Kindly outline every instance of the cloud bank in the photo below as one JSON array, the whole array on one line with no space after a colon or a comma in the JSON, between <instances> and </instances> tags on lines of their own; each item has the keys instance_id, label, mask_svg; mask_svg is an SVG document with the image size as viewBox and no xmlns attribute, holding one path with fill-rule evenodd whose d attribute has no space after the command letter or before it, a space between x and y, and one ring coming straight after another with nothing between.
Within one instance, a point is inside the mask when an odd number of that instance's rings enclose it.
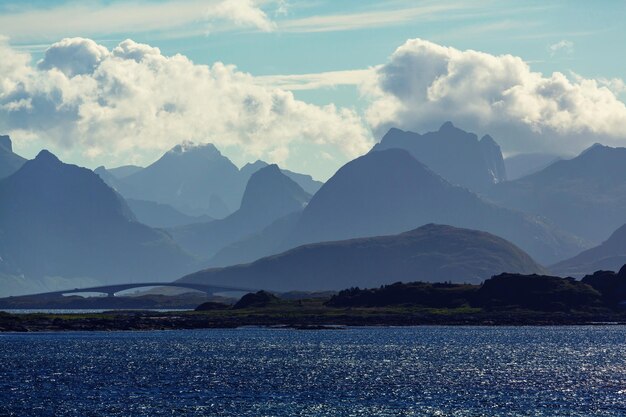
<instances>
[{"instance_id":1,"label":"cloud bank","mask_svg":"<svg viewBox=\"0 0 626 417\"><path fill-rule=\"evenodd\" d=\"M507 152L548 151L577 151L597 141L615 145L626 145L626 106L616 96L606 81L583 78L575 75L568 77L559 71L547 76L531 70L528 64L519 57L508 55L497 56L472 50L463 51L419 39L411 39L401 46L392 54L388 63L377 67L374 80L361 88L372 100L365 117L378 136L392 126L421 131L435 128L448 119L464 129L493 135ZM611 85L620 86L614 80Z\"/></svg>"},{"instance_id":2,"label":"cloud bank","mask_svg":"<svg viewBox=\"0 0 626 417\"><path fill-rule=\"evenodd\" d=\"M54 149L78 149L85 155L96 158L105 154L110 163L127 163L129 153L154 156L184 140L215 143L219 147L236 147L251 158L262 157L275 162L285 162L293 150L305 147L310 151L334 149L346 158L352 158L368 150L372 144L371 133L354 110L329 106L317 106L296 100L290 91L256 82L255 77L219 62L209 66L195 64L183 55L164 56L158 48L126 40L111 50L89 39L69 38L56 43L48 48L43 59L35 65L31 64L29 56L11 49L5 41L0 44L0 127L26 137L37 137L47 142Z\"/></svg>"}]
</instances>

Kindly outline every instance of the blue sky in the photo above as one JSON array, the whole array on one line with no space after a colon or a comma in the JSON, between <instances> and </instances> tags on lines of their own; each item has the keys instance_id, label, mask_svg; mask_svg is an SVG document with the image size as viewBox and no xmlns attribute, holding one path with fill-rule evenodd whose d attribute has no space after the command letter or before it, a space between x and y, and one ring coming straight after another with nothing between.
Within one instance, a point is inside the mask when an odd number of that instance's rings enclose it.
<instances>
[{"instance_id":1,"label":"blue sky","mask_svg":"<svg viewBox=\"0 0 626 417\"><path fill-rule=\"evenodd\" d=\"M247 10L226 7L213 12L219 1L185 1L97 1L77 2L55 1L0 1L0 34L7 37L11 49L32 54L32 65L40 60L49 46L65 37L89 38L111 50L127 38L156 47L166 56L182 54L197 64L211 65L218 61L236 66L238 70L293 92L296 99L316 105L332 104L364 114L371 105L357 83L350 83L350 73L327 74L322 87L312 85L309 78L299 80L305 87L293 88L283 76L364 70L387 63L395 50L409 39L417 38L463 51L474 50L497 56L508 54L522 58L532 70L548 76L556 71L575 77L598 80L626 80L626 56L623 52L626 36L623 24L626 19L626 3L619 1L590 2L586 1L454 1L450 2L393 0L387 1L246 1ZM307 168L319 177L326 177L348 158L326 148L335 162ZM90 158L66 146L59 148L71 159L88 166L107 161L100 157ZM39 142L32 141L21 149L31 154ZM239 157L235 146L231 155L240 164L251 156ZM291 165L295 168L304 162L302 157L292 156ZM145 157L132 160L144 162L158 153L154 148ZM614 94L623 102L623 89L615 88ZM378 139L379 133L373 128L371 137ZM524 147L509 146L514 152ZM568 147L560 146L559 151L566 152ZM572 152L580 150L573 145Z\"/></svg>"}]
</instances>

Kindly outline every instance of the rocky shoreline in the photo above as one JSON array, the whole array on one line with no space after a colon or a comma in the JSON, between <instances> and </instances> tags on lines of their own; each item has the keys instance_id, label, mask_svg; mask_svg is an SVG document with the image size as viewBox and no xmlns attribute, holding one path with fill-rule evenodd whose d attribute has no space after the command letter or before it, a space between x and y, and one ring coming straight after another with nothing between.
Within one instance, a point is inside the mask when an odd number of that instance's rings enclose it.
<instances>
[{"instance_id":1,"label":"rocky shoreline","mask_svg":"<svg viewBox=\"0 0 626 417\"><path fill-rule=\"evenodd\" d=\"M626 313L588 313L584 312L552 313L525 311L496 312L443 310L424 310L402 311L387 309L330 309L316 312L306 311L282 311L258 309L241 311L232 310L201 312L179 312L113 311L89 314L16 314L0 313L0 332L100 331L173 330L192 329L233 328L251 326L281 327L300 329L317 329L340 328L344 326L381 326L458 325L497 326L520 326L626 324Z\"/></svg>"}]
</instances>

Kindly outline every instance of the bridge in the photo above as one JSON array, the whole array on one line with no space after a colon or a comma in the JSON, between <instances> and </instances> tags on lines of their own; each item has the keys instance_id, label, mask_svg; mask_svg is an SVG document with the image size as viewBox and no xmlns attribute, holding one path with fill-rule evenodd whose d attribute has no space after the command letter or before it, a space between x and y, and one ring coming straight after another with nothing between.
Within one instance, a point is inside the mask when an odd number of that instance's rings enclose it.
<instances>
[{"instance_id":1,"label":"bridge","mask_svg":"<svg viewBox=\"0 0 626 417\"><path fill-rule=\"evenodd\" d=\"M76 288L71 290L57 291L30 295L27 297L40 297L45 298L57 296L66 296L83 293L100 293L107 294L108 297L114 297L116 293L127 290L132 289L150 287L170 287L191 289L202 292L208 295L211 295L217 292L235 291L240 292L254 292L258 289L213 285L209 285L181 282L145 282L143 283L137 283L119 284L100 286L85 288Z\"/></svg>"}]
</instances>

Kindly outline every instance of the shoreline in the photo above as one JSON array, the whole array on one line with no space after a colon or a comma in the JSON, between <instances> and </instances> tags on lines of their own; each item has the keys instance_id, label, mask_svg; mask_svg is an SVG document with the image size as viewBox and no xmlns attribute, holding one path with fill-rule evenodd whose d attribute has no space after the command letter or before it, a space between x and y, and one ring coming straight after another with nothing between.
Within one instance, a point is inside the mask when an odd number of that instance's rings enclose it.
<instances>
[{"instance_id":1,"label":"shoreline","mask_svg":"<svg viewBox=\"0 0 626 417\"><path fill-rule=\"evenodd\" d=\"M240 310L220 310L200 312L191 311L187 312L107 311L102 313L50 314L43 313L11 314L0 311L0 333L53 332L80 331L136 331L169 330L226 329L246 327L284 328L306 330L317 330L340 329L350 327L405 327L428 326L477 326L492 327L511 326L515 327L528 326L613 326L626 325L626 312L569 312L505 311L476 311L472 312L449 310L419 309L408 311L375 308L351 309L329 309L325 311L289 311L260 308Z\"/></svg>"}]
</instances>

